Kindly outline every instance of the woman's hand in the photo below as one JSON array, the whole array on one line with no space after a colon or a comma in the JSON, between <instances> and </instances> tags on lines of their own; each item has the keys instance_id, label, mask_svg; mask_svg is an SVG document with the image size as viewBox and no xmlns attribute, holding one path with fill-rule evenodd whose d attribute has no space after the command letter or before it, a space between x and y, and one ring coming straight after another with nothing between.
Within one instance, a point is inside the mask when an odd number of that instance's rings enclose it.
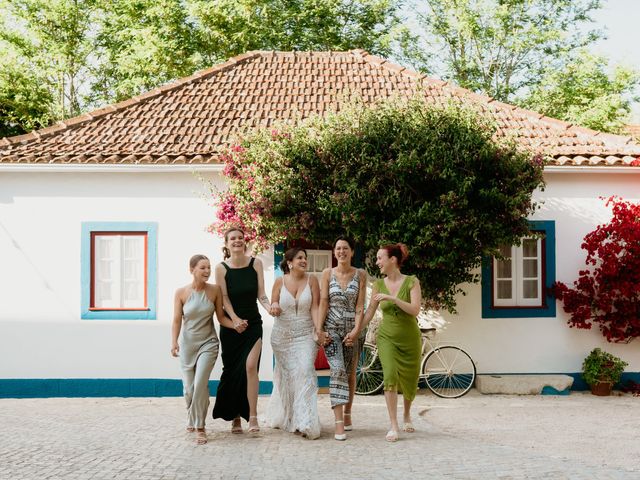
<instances>
[{"instance_id":1,"label":"woman's hand","mask_svg":"<svg viewBox=\"0 0 640 480\"><path fill-rule=\"evenodd\" d=\"M396 297L394 297L390 295L381 293L377 293L377 294L373 296L373 298L376 302L389 301L395 301Z\"/></svg>"},{"instance_id":2,"label":"woman's hand","mask_svg":"<svg viewBox=\"0 0 640 480\"><path fill-rule=\"evenodd\" d=\"M343 341L343 343L347 346L353 346L356 342L360 332L354 327L345 337Z\"/></svg>"},{"instance_id":3,"label":"woman's hand","mask_svg":"<svg viewBox=\"0 0 640 480\"><path fill-rule=\"evenodd\" d=\"M278 302L273 302L270 307L269 312L270 315L273 316L279 316L282 312L282 310Z\"/></svg>"},{"instance_id":4,"label":"woman's hand","mask_svg":"<svg viewBox=\"0 0 640 480\"><path fill-rule=\"evenodd\" d=\"M174 357L178 357L179 355L179 346L177 342L173 342L172 344L171 351L171 355Z\"/></svg>"},{"instance_id":5,"label":"woman's hand","mask_svg":"<svg viewBox=\"0 0 640 480\"><path fill-rule=\"evenodd\" d=\"M331 339L327 333L327 332L323 330L321 331L316 331L317 339L316 343L320 346L325 346L331 343Z\"/></svg>"},{"instance_id":6,"label":"woman's hand","mask_svg":"<svg viewBox=\"0 0 640 480\"><path fill-rule=\"evenodd\" d=\"M237 333L243 333L246 329L248 326L248 320L239 319L237 320L233 320L233 326Z\"/></svg>"}]
</instances>

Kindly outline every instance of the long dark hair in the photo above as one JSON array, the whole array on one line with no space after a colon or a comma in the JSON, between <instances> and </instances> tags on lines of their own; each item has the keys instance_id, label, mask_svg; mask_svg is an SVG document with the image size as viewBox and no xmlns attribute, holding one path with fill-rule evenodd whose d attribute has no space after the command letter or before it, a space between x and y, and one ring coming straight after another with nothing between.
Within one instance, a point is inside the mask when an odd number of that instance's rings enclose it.
<instances>
[{"instance_id":1,"label":"long dark hair","mask_svg":"<svg viewBox=\"0 0 640 480\"><path fill-rule=\"evenodd\" d=\"M341 235L337 237L333 243L332 251L333 250L335 250L336 246L339 241L344 241L348 243L351 249L355 251L355 242L351 238L344 235Z\"/></svg>"},{"instance_id":2,"label":"long dark hair","mask_svg":"<svg viewBox=\"0 0 640 480\"><path fill-rule=\"evenodd\" d=\"M292 247L285 252L283 260L280 263L280 267L284 274L291 272L289 268L288 263L292 261L297 255L301 251L305 253L305 257L308 255L305 249L301 247Z\"/></svg>"}]
</instances>

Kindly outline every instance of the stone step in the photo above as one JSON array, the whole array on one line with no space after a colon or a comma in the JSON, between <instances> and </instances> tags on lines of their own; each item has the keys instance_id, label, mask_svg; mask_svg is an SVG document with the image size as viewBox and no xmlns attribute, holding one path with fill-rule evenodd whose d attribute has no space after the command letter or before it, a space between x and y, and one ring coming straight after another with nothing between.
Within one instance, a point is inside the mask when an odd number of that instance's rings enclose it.
<instances>
[{"instance_id":1,"label":"stone step","mask_svg":"<svg viewBox=\"0 0 640 480\"><path fill-rule=\"evenodd\" d=\"M544 395L568 395L574 380L571 376L559 374L529 375L477 375L475 381L475 386L478 391L484 394L506 394L529 395L543 394Z\"/></svg>"}]
</instances>

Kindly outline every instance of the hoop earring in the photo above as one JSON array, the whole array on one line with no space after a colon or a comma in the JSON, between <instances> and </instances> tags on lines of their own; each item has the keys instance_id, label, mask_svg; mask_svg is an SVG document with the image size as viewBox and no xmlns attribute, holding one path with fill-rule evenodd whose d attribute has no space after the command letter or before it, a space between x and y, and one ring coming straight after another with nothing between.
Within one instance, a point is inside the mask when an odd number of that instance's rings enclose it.
<instances>
[{"instance_id":1,"label":"hoop earring","mask_svg":"<svg viewBox=\"0 0 640 480\"><path fill-rule=\"evenodd\" d=\"M291 270L292 266L292 264L287 264L289 270Z\"/></svg>"}]
</instances>

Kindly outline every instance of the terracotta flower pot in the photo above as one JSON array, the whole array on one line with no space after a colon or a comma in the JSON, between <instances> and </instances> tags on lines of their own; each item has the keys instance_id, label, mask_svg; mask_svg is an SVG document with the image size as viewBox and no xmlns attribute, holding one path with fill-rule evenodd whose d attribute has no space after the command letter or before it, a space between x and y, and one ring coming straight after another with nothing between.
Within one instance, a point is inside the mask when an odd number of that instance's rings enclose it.
<instances>
[{"instance_id":1,"label":"terracotta flower pot","mask_svg":"<svg viewBox=\"0 0 640 480\"><path fill-rule=\"evenodd\" d=\"M612 383L608 382L598 382L598 383L591 385L591 391L593 395L602 396L610 396L612 389Z\"/></svg>"}]
</instances>

